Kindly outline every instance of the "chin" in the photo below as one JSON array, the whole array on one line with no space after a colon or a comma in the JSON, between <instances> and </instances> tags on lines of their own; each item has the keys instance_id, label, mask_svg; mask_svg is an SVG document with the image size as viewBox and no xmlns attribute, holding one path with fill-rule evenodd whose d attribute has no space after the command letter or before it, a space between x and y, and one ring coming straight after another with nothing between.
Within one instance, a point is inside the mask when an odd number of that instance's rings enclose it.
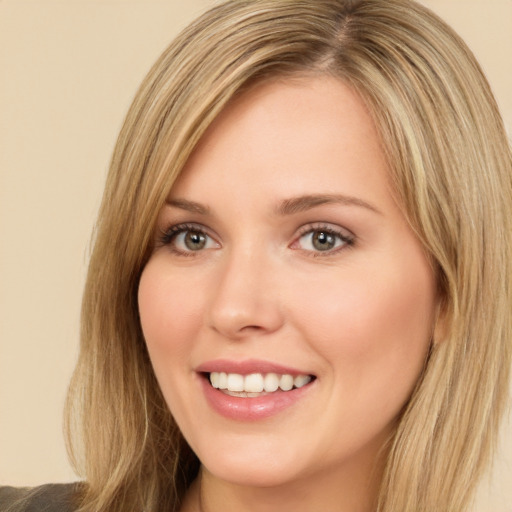
<instances>
[{"instance_id":1,"label":"chin","mask_svg":"<svg viewBox=\"0 0 512 512\"><path fill-rule=\"evenodd\" d=\"M300 479L300 476L295 472L287 471L279 465L279 467L272 467L272 461L268 464L260 465L256 467L251 465L246 461L244 465L248 467L241 468L239 465L224 464L220 466L216 465L212 467L204 467L216 479L238 486L243 487L264 488L281 487Z\"/></svg>"},{"instance_id":2,"label":"chin","mask_svg":"<svg viewBox=\"0 0 512 512\"><path fill-rule=\"evenodd\" d=\"M203 467L215 478L235 485L253 487L272 487L281 486L299 479L303 476L301 470L302 466L300 458L296 455L300 452L294 450L291 454L274 447L263 448L256 445L249 449L247 445L227 450L221 450L221 453L205 454L200 459Z\"/></svg>"}]
</instances>

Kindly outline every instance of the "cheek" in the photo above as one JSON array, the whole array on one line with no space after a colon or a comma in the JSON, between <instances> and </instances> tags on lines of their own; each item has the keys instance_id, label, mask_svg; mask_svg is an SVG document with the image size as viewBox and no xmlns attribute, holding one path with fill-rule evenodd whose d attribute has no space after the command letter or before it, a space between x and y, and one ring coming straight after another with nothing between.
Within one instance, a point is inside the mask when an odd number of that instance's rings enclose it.
<instances>
[{"instance_id":1,"label":"cheek","mask_svg":"<svg viewBox=\"0 0 512 512\"><path fill-rule=\"evenodd\" d=\"M201 288L189 282L179 278L176 270L169 269L169 265L165 265L157 255L148 262L141 276L138 293L138 302L141 325L152 362L158 377L158 366L168 364L168 360L176 360L185 357L188 343L199 326L202 313L201 294L196 291Z\"/></svg>"},{"instance_id":2,"label":"cheek","mask_svg":"<svg viewBox=\"0 0 512 512\"><path fill-rule=\"evenodd\" d=\"M417 277L411 280L401 275L384 277L380 274L367 273L363 274L352 273L339 281L345 283L337 289L331 284L337 280L331 278L325 283L318 279L312 280L304 287L298 316L305 319L312 337L334 349L338 346L341 351L346 350L363 353L372 348L394 340L397 344L406 346L422 340L429 335L435 296L433 287L429 280ZM345 344L332 344L333 339L346 340Z\"/></svg>"},{"instance_id":3,"label":"cheek","mask_svg":"<svg viewBox=\"0 0 512 512\"><path fill-rule=\"evenodd\" d=\"M382 390L388 389L390 398L397 406L408 397L414 386L422 369L429 346L436 298L434 277L425 259L414 254L386 262L381 260L378 264L366 264L360 269L355 267L339 269L339 276L327 275L304 283L301 305L297 317L305 319L301 325L307 336L334 370L334 379L339 379L340 385L353 395L371 397L373 390L376 396L382 396ZM331 283L343 283L336 287Z\"/></svg>"}]
</instances>

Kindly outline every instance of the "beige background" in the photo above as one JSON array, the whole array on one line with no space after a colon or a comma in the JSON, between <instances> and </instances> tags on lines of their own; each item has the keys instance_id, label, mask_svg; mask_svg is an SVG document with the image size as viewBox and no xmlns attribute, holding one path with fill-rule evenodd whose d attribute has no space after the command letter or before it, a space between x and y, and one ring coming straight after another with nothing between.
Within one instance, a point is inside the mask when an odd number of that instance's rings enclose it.
<instances>
[{"instance_id":1,"label":"beige background","mask_svg":"<svg viewBox=\"0 0 512 512\"><path fill-rule=\"evenodd\" d=\"M79 305L87 258L88 242L111 152L126 109L142 77L173 35L212 0L0 0L0 461L0 484L30 485L51 481L67 481L76 478L67 462L61 431L61 413L67 384L77 352ZM509 130L512 134L512 0L424 0L458 30L479 57L498 98ZM479 512L512 512L512 427L509 421L503 430L501 454L489 484L483 484L475 510Z\"/></svg>"}]
</instances>

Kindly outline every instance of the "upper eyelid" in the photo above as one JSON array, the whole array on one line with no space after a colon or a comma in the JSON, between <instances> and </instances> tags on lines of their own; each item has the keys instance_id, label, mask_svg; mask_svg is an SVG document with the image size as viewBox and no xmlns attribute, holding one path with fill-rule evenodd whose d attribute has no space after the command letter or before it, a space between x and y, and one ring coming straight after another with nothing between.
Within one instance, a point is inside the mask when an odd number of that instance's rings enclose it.
<instances>
[{"instance_id":1,"label":"upper eyelid","mask_svg":"<svg viewBox=\"0 0 512 512\"><path fill-rule=\"evenodd\" d=\"M158 227L160 233L155 242L155 249L160 248L168 247L169 250L177 256L184 257L198 257L205 252L215 248L219 248L221 245L217 238L211 234L209 229L202 225L197 223L183 222L184 223L172 224L167 224L167 228ZM185 233L192 231L198 233L207 237L216 247L204 247L197 250L184 249L178 247L177 239Z\"/></svg>"},{"instance_id":2,"label":"upper eyelid","mask_svg":"<svg viewBox=\"0 0 512 512\"><path fill-rule=\"evenodd\" d=\"M290 245L295 243L299 238L310 232L324 230L337 235L345 239L354 240L356 237L352 231L346 228L334 223L322 221L313 221L302 225L296 229ZM203 224L195 222L181 222L177 223L167 223L164 228L159 228L160 238L175 236L181 232L190 230L200 232L210 237L218 243L220 243L221 238L212 230Z\"/></svg>"},{"instance_id":3,"label":"upper eyelid","mask_svg":"<svg viewBox=\"0 0 512 512\"><path fill-rule=\"evenodd\" d=\"M177 223L173 223L165 224L166 228L160 228L161 233L167 233L172 231L177 233L183 231L197 231L211 236L211 230L205 226L199 223L193 222L181 222Z\"/></svg>"},{"instance_id":4,"label":"upper eyelid","mask_svg":"<svg viewBox=\"0 0 512 512\"><path fill-rule=\"evenodd\" d=\"M311 222L304 225L298 228L299 237L303 235L313 231L319 231L324 230L341 235L342 237L351 239L355 238L355 234L347 228L328 222Z\"/></svg>"},{"instance_id":5,"label":"upper eyelid","mask_svg":"<svg viewBox=\"0 0 512 512\"><path fill-rule=\"evenodd\" d=\"M201 233L213 239L218 243L218 238L212 233L210 229L201 224L193 222L182 222L184 223L169 224L165 224L166 227L158 227L159 237L160 241L164 243L164 245L170 243L172 239L176 237L180 233L188 231L196 231Z\"/></svg>"},{"instance_id":6,"label":"upper eyelid","mask_svg":"<svg viewBox=\"0 0 512 512\"><path fill-rule=\"evenodd\" d=\"M321 258L327 258L336 256L339 252L353 248L356 241L356 237L354 233L346 228L340 226L336 224L313 222L302 226L299 228L299 232L288 246L294 250L299 250L308 255L308 257ZM337 237L343 242L340 246L324 251L306 249L294 246L299 243L300 239L306 235L323 231L327 232Z\"/></svg>"}]
</instances>

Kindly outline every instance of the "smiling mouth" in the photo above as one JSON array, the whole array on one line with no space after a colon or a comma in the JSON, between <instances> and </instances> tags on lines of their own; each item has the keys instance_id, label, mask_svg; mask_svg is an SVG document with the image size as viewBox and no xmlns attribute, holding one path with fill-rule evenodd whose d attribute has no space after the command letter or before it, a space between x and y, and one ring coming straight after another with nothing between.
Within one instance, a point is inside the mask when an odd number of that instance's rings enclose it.
<instances>
[{"instance_id":1,"label":"smiling mouth","mask_svg":"<svg viewBox=\"0 0 512 512\"><path fill-rule=\"evenodd\" d=\"M259 397L280 391L285 392L304 387L316 378L311 375L298 375L271 373L255 373L244 375L235 373L219 372L210 372L205 375L213 388L217 389L228 395L238 397Z\"/></svg>"}]
</instances>

